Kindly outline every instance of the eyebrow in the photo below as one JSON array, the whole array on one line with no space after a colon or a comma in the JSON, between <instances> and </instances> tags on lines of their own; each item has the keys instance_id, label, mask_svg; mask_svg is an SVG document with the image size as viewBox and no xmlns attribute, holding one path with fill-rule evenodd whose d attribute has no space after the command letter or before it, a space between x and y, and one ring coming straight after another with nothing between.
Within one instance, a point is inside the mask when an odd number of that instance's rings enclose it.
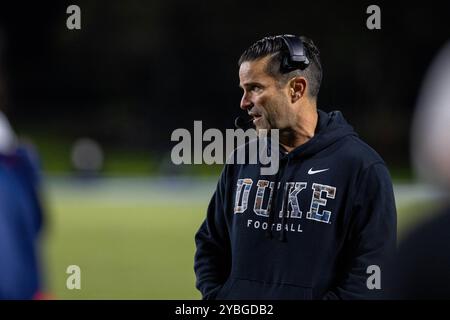
<instances>
[{"instance_id":1,"label":"eyebrow","mask_svg":"<svg viewBox=\"0 0 450 320\"><path fill-rule=\"evenodd\" d=\"M262 86L262 84L258 82L247 82L249 83L245 83L242 87L240 83L238 86L239 88L243 89L243 87L247 87L256 85L258 86Z\"/></svg>"}]
</instances>

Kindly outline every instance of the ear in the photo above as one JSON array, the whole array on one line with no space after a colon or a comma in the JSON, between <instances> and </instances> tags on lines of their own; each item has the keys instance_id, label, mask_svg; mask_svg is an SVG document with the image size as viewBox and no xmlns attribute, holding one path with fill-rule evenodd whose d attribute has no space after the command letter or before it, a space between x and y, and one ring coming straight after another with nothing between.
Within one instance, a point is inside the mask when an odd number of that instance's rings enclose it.
<instances>
[{"instance_id":1,"label":"ear","mask_svg":"<svg viewBox=\"0 0 450 320\"><path fill-rule=\"evenodd\" d=\"M298 76L290 80L289 85L290 94L291 98L291 102L294 103L300 99L305 96L307 83L306 79L303 77Z\"/></svg>"}]
</instances>

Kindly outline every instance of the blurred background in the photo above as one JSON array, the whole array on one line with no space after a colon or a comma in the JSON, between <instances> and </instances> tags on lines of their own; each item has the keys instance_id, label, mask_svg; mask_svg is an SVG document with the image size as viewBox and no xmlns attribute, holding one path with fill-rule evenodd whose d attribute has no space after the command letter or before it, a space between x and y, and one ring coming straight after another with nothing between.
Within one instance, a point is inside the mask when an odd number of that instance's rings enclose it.
<instances>
[{"instance_id":1,"label":"blurred background","mask_svg":"<svg viewBox=\"0 0 450 320\"><path fill-rule=\"evenodd\" d=\"M265 36L285 33L300 34L310 37L320 49L324 74L318 105L325 111L340 110L362 138L384 157L393 177L399 216L399 237L425 218L420 209L434 207L439 193L416 181L410 162L410 126L421 83L433 57L449 38L448 11L444 3L422 6L405 2L374 3L381 7L381 30L367 30L366 23L368 2L342 4L334 1L248 1L119 1L110 1L55 1L2 4L0 8L1 90L1 108L21 139L33 143L41 157L44 181L43 195L46 214L42 245L42 261L47 292L61 299L198 299L193 269L194 235L205 215L205 211L222 166L192 165L175 166L170 162L171 134L177 128L193 129L193 120L203 120L203 128L232 129L234 118L240 114L237 59L251 43ZM82 290L66 289L66 267L72 264L79 265L82 273ZM81 30L68 30L66 9L71 3L81 7Z\"/></svg>"}]
</instances>

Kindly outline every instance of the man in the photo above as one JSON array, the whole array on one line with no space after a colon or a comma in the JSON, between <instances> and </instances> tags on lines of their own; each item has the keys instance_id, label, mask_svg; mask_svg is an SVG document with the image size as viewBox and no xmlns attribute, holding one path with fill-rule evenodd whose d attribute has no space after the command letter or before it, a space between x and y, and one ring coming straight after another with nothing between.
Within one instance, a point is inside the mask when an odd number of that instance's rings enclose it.
<instances>
[{"instance_id":1,"label":"man","mask_svg":"<svg viewBox=\"0 0 450 320\"><path fill-rule=\"evenodd\" d=\"M205 299L361 299L382 297L381 273L394 249L396 240L396 211L391 180L385 164L378 154L360 139L338 111L327 113L317 109L316 103L322 77L322 70L318 50L311 40L287 35L265 38L256 42L243 53L239 61L240 88L244 89L240 107L252 117L256 129L279 129L280 161L278 173L272 176L260 176L260 165L227 164L222 173L216 190L209 205L206 218L195 237L197 249L194 266L197 278L197 287ZM300 51L300 63L292 63L297 57L292 51Z\"/></svg>"}]
</instances>

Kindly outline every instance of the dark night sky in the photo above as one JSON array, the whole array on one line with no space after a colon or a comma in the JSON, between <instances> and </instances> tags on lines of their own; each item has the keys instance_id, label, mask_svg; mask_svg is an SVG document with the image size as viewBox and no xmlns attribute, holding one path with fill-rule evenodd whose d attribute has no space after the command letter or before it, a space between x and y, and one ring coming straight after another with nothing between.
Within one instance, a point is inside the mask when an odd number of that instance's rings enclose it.
<instances>
[{"instance_id":1,"label":"dark night sky","mask_svg":"<svg viewBox=\"0 0 450 320\"><path fill-rule=\"evenodd\" d=\"M344 5L335 1L254 1L250 2L176 1L76 1L72 2L52 1L26 4L2 5L0 12L0 28L3 32L3 61L9 93L7 113L18 128L32 128L69 136L90 135L107 144L166 150L170 147L170 133L178 127L192 128L194 120L204 120L204 127L232 128L234 118L240 114L237 60L242 51L253 42L267 35L285 33L303 34L313 39L320 49L324 71L324 79L319 99L319 107L328 111L340 109L362 138L372 145L390 163L403 163L408 160L409 126L417 94L425 71L436 51L449 39L448 10L438 3L424 7L406 3L376 3L381 7L382 29L371 31L366 28L366 8L371 2ZM80 5L82 13L82 30L67 31L65 10L70 3Z\"/></svg>"}]
</instances>

